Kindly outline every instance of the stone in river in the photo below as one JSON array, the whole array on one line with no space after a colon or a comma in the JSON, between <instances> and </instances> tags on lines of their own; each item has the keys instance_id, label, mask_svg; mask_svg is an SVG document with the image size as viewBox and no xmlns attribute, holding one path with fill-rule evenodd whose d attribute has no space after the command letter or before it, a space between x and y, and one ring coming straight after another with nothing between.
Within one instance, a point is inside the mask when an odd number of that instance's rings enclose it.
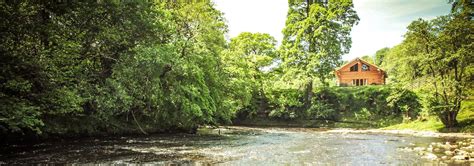
<instances>
[{"instance_id":1,"label":"stone in river","mask_svg":"<svg viewBox=\"0 0 474 166\"><path fill-rule=\"evenodd\" d=\"M452 159L457 160L466 160L465 156L459 155L455 155L457 156L453 156Z\"/></svg>"},{"instance_id":2,"label":"stone in river","mask_svg":"<svg viewBox=\"0 0 474 166\"><path fill-rule=\"evenodd\" d=\"M430 153L426 153L428 154L425 154L422 158L430 160L435 160L439 158L434 154Z\"/></svg>"},{"instance_id":3,"label":"stone in river","mask_svg":"<svg viewBox=\"0 0 474 166\"><path fill-rule=\"evenodd\" d=\"M454 154L454 152L450 151L445 151L444 153L448 156L453 156Z\"/></svg>"},{"instance_id":4,"label":"stone in river","mask_svg":"<svg viewBox=\"0 0 474 166\"><path fill-rule=\"evenodd\" d=\"M442 156L441 158L442 160L446 160L451 159L447 156Z\"/></svg>"}]
</instances>

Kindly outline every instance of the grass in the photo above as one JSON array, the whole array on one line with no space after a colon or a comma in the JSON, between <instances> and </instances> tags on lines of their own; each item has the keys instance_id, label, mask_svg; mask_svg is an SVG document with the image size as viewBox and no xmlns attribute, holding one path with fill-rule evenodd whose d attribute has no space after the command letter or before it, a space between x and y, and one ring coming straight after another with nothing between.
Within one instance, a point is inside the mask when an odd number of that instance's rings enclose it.
<instances>
[{"instance_id":1,"label":"grass","mask_svg":"<svg viewBox=\"0 0 474 166\"><path fill-rule=\"evenodd\" d=\"M470 100L470 101L465 103L463 106L463 111L462 111L459 113L457 118L461 127L460 130L460 132L470 133L474 133L474 100Z\"/></svg>"},{"instance_id":2,"label":"grass","mask_svg":"<svg viewBox=\"0 0 474 166\"><path fill-rule=\"evenodd\" d=\"M390 126L384 128L382 129L392 130L409 129L423 131L441 131L444 127L444 125L436 118L438 117L431 116L433 117L429 117L428 119L424 121L418 120L405 123L402 123Z\"/></svg>"},{"instance_id":3,"label":"grass","mask_svg":"<svg viewBox=\"0 0 474 166\"><path fill-rule=\"evenodd\" d=\"M236 124L239 125L262 126L297 127L315 127L338 128L378 128L390 130L398 130L407 129L421 131L450 132L474 133L474 98L471 98L470 100L463 102L462 108L457 117L459 123L458 127L449 129L445 128L441 121L435 116L429 116L423 120L419 120L403 123L401 117L376 117L371 120L367 120L359 119L354 116L354 112L348 112L341 115L341 121L337 122L320 120L301 120L297 119L293 120L281 120L265 118L246 119ZM382 127L387 126L389 127Z\"/></svg>"},{"instance_id":4,"label":"grass","mask_svg":"<svg viewBox=\"0 0 474 166\"><path fill-rule=\"evenodd\" d=\"M297 127L320 128L355 128L360 129L373 128L377 128L376 124L363 121L342 121L322 120L318 120L296 119L290 119L286 120L280 119L258 118L254 118L250 119L247 119L234 123L234 125L253 126L277 127Z\"/></svg>"},{"instance_id":5,"label":"grass","mask_svg":"<svg viewBox=\"0 0 474 166\"><path fill-rule=\"evenodd\" d=\"M462 106L462 110L458 113L457 119L459 123L458 127L452 129L448 129L444 127L444 125L440 122L436 116L430 116L425 121L420 120L404 123L394 125L383 128L384 129L392 130L409 129L422 131L426 131L449 132L453 132L474 133L474 100L465 101Z\"/></svg>"}]
</instances>

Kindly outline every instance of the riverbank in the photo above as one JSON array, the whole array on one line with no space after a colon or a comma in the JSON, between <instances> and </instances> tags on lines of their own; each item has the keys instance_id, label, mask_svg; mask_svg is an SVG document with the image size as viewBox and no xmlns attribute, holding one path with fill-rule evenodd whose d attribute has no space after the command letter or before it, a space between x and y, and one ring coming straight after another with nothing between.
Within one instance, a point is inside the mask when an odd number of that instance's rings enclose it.
<instances>
[{"instance_id":1,"label":"riverbank","mask_svg":"<svg viewBox=\"0 0 474 166\"><path fill-rule=\"evenodd\" d=\"M459 113L457 117L458 123L459 123L457 127L449 129L444 127L444 125L434 116L430 116L422 120L417 120L405 123L402 123L386 127L383 129L394 130L401 130L408 129L422 131L427 131L448 132L446 133L453 132L470 133L474 133L474 102L469 102L464 105L462 110Z\"/></svg>"},{"instance_id":2,"label":"riverbank","mask_svg":"<svg viewBox=\"0 0 474 166\"><path fill-rule=\"evenodd\" d=\"M163 134L186 133L192 134L196 133L198 126L174 126L154 121L150 118L140 117L137 116L138 121L147 121L147 124L138 124L134 121L119 117L111 118L106 121L98 119L92 116L85 116L73 120L69 120L65 118L61 119L50 119L49 121L45 121L45 125L41 129L41 134L30 130L26 130L22 132L12 132L0 130L0 145L13 144L35 144L49 141L62 140L67 140L102 137L119 136L124 136L143 135L143 136L155 134Z\"/></svg>"},{"instance_id":3,"label":"riverbank","mask_svg":"<svg viewBox=\"0 0 474 166\"><path fill-rule=\"evenodd\" d=\"M314 130L323 131L331 133L342 133L375 134L387 134L408 135L420 137L426 137L447 138L451 137L460 138L474 138L474 132L467 132L468 130L463 130L463 132L458 132L460 128L449 131L449 130L443 128L441 123L441 130L436 130L438 126L432 126L430 129L428 125L432 122L418 122L403 123L386 127L379 128L369 123L345 122L339 122L319 120L290 121L285 121L266 120L258 122L254 121L246 123L240 123L234 126L241 127L272 127L295 128L304 128L310 130ZM416 126L417 123L421 126Z\"/></svg>"},{"instance_id":4,"label":"riverbank","mask_svg":"<svg viewBox=\"0 0 474 166\"><path fill-rule=\"evenodd\" d=\"M376 129L365 129L343 128L320 128L322 127L316 128L308 127L304 128L296 127L281 127L282 130L307 132L308 131L315 132L319 132L339 134L380 134L399 135L403 135L419 137L445 138L474 138L474 133L444 133L433 131L421 131L405 129L403 130L398 130ZM228 130L228 129L237 130L242 130L246 128L263 128L261 129L270 128L274 128L269 126L264 127L260 126L224 126L223 129Z\"/></svg>"},{"instance_id":5,"label":"riverbank","mask_svg":"<svg viewBox=\"0 0 474 166\"><path fill-rule=\"evenodd\" d=\"M352 129L332 129L325 132L332 133L341 133L362 134L386 134L403 135L407 135L419 137L425 137L446 138L474 138L474 133L443 133L432 131L420 131L407 129L401 130L397 130L377 129L366 129L362 130Z\"/></svg>"},{"instance_id":6,"label":"riverbank","mask_svg":"<svg viewBox=\"0 0 474 166\"><path fill-rule=\"evenodd\" d=\"M240 120L235 122L234 125L239 126L279 127L292 127L315 128L324 128L335 129L335 132L339 131L344 132L347 130L355 130L358 132L392 133L408 134L418 136L449 137L465 137L465 135L471 136L474 131L474 102L470 102L463 105L463 109L458 114L457 119L459 123L457 127L453 128L445 128L443 124L438 120L436 116L428 116L420 120L416 120L407 122L402 122L402 118L398 119L381 118L374 120L364 120L351 117L348 113L342 117L340 121L322 120L287 119L289 120L266 118L258 117L256 118Z\"/></svg>"},{"instance_id":7,"label":"riverbank","mask_svg":"<svg viewBox=\"0 0 474 166\"><path fill-rule=\"evenodd\" d=\"M248 119L237 121L232 124L235 126L248 126L271 127L291 127L314 128L346 128L361 129L365 129L378 128L379 126L375 123L367 121L357 121L353 120L345 121L320 120L315 120L297 119L293 120L291 119L285 120L281 119L259 118L254 118L252 119Z\"/></svg>"}]
</instances>

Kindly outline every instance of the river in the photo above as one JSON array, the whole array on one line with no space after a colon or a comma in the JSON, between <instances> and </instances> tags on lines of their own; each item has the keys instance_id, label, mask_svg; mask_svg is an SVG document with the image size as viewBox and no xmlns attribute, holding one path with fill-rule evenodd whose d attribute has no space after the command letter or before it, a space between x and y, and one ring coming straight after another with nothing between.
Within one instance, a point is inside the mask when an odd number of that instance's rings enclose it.
<instances>
[{"instance_id":1,"label":"river","mask_svg":"<svg viewBox=\"0 0 474 166\"><path fill-rule=\"evenodd\" d=\"M401 151L404 147L426 146L432 142L452 141L439 138L417 137L404 135L359 133L333 133L320 129L290 128L226 127L215 129L202 129L196 134L160 134L148 136L138 136L94 138L48 142L34 145L16 145L4 149L5 153L0 155L0 163L7 164L37 164L41 163L72 164L128 164L133 163L165 165L179 164L184 165L203 165L212 164L235 165L316 165L320 164L357 165L387 164L392 165L420 164L432 162L422 158L414 152Z\"/></svg>"}]
</instances>

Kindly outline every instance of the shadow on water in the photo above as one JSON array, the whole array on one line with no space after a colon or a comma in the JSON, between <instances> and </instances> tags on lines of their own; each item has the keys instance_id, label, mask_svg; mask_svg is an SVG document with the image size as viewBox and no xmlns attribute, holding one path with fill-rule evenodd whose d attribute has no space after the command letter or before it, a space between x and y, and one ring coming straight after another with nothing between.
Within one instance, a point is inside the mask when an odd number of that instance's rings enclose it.
<instances>
[{"instance_id":1,"label":"shadow on water","mask_svg":"<svg viewBox=\"0 0 474 166\"><path fill-rule=\"evenodd\" d=\"M186 165L205 164L257 165L280 164L412 164L428 163L431 161L423 160L413 152L406 152L398 149L413 146L426 146L433 142L447 141L442 139L382 134L362 134L328 133L320 129L280 128L229 127L225 128L210 129L206 128L202 129L196 134L179 134L165 135L161 134L147 136L95 138L54 142L49 142L33 145L14 145L2 148L3 152L0 156L0 163L11 164L25 164L52 163L61 164L65 163L122 164L132 163L169 164L182 164Z\"/></svg>"}]
</instances>

